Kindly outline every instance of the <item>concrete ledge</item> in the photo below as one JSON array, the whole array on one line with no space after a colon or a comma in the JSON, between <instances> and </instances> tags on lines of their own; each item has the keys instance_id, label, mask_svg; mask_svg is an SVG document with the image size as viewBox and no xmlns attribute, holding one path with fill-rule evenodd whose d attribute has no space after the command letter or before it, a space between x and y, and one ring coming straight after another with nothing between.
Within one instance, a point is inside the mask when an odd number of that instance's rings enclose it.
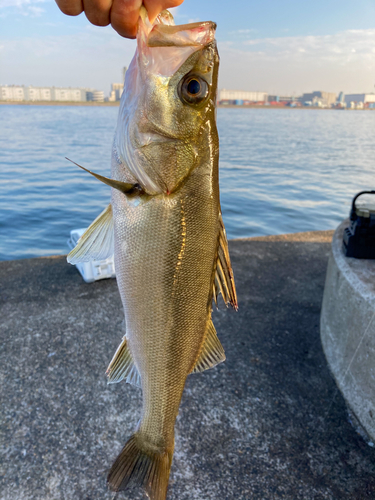
<instances>
[{"instance_id":1,"label":"concrete ledge","mask_svg":"<svg viewBox=\"0 0 375 500\"><path fill-rule=\"evenodd\" d=\"M332 247L329 260L321 317L321 335L324 351L335 379L349 406L370 437L375 443L375 261L350 258L345 257L342 250L343 231L348 225L349 221L344 221L338 228L333 236Z\"/></svg>"},{"instance_id":2,"label":"concrete ledge","mask_svg":"<svg viewBox=\"0 0 375 500\"><path fill-rule=\"evenodd\" d=\"M312 231L306 232L290 233L277 235L263 236L248 238L232 240L233 241L249 241L253 242L257 241L278 242L292 242L315 243L331 243L334 232L332 229L327 231Z\"/></svg>"},{"instance_id":3,"label":"concrete ledge","mask_svg":"<svg viewBox=\"0 0 375 500\"><path fill-rule=\"evenodd\" d=\"M167 500L362 500L375 498L375 450L367 445L348 422L346 406L326 363L319 336L319 321L331 236L330 232L308 235L229 241L238 292L240 309L238 313L224 308L214 312L214 322L228 360L214 369L188 378L176 426L176 445ZM85 284L75 268L67 264L64 257L0 262L0 400L0 500L110 500L114 495L107 490L105 478L109 467L140 418L141 391L126 384L106 385L105 370L121 338L122 309L115 279ZM138 492L117 495L119 499L140 500L143 496Z\"/></svg>"}]
</instances>

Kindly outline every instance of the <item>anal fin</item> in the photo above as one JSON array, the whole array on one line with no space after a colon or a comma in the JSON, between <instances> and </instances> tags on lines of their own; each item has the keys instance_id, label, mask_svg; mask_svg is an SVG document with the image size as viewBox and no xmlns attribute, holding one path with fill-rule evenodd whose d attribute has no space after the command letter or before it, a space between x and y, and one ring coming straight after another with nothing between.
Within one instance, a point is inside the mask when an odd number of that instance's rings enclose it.
<instances>
[{"instance_id":1,"label":"anal fin","mask_svg":"<svg viewBox=\"0 0 375 500\"><path fill-rule=\"evenodd\" d=\"M125 335L122 341L115 353L107 369L106 373L108 377L108 384L117 383L125 379L127 383L129 383L138 387L141 387L141 378L137 368L134 363L132 356L127 345L127 340Z\"/></svg>"},{"instance_id":2,"label":"anal fin","mask_svg":"<svg viewBox=\"0 0 375 500\"><path fill-rule=\"evenodd\" d=\"M208 325L205 340L198 358L194 367L191 373L195 373L202 372L213 367L222 362L226 359L223 347L219 340L214 326L210 318Z\"/></svg>"}]
</instances>

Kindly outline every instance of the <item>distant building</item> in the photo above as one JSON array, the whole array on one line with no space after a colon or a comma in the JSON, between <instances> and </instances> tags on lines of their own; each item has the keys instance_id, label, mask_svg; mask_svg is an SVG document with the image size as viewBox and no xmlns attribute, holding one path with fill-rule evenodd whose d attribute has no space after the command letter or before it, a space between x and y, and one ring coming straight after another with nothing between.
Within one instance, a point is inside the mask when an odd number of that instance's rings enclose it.
<instances>
[{"instance_id":1,"label":"distant building","mask_svg":"<svg viewBox=\"0 0 375 500\"><path fill-rule=\"evenodd\" d=\"M327 99L320 97L315 96L312 100L313 101L307 101L312 103L310 104L315 107L324 108L330 107L329 106Z\"/></svg>"},{"instance_id":2,"label":"distant building","mask_svg":"<svg viewBox=\"0 0 375 500\"><path fill-rule=\"evenodd\" d=\"M127 67L123 67L122 72L122 79L123 83L112 83L111 86L111 91L108 100L112 102L119 101L121 98L124 88L125 76L128 68Z\"/></svg>"},{"instance_id":3,"label":"distant building","mask_svg":"<svg viewBox=\"0 0 375 500\"><path fill-rule=\"evenodd\" d=\"M77 102L82 102L87 100L87 93L86 89L78 88L67 88L51 87L51 100L54 101Z\"/></svg>"},{"instance_id":4,"label":"distant building","mask_svg":"<svg viewBox=\"0 0 375 500\"><path fill-rule=\"evenodd\" d=\"M48 87L39 87L27 86L29 87L24 87L24 100L27 101L51 101L52 99L52 89Z\"/></svg>"},{"instance_id":5,"label":"distant building","mask_svg":"<svg viewBox=\"0 0 375 500\"><path fill-rule=\"evenodd\" d=\"M342 104L345 102L345 96L343 92L341 91L338 96L337 101L337 103Z\"/></svg>"},{"instance_id":6,"label":"distant building","mask_svg":"<svg viewBox=\"0 0 375 500\"><path fill-rule=\"evenodd\" d=\"M94 90L90 90L86 92L86 97L87 101L100 102L104 102L104 92L102 91Z\"/></svg>"},{"instance_id":7,"label":"distant building","mask_svg":"<svg viewBox=\"0 0 375 500\"><path fill-rule=\"evenodd\" d=\"M371 93L367 94L363 93L364 94L346 94L344 99L347 107L351 107L349 104L353 102L355 105L359 103L367 104L371 103L375 103L375 93Z\"/></svg>"},{"instance_id":8,"label":"distant building","mask_svg":"<svg viewBox=\"0 0 375 500\"><path fill-rule=\"evenodd\" d=\"M265 92L251 91L242 91L222 89L219 92L219 102L224 101L238 101L261 102L266 102L269 95Z\"/></svg>"},{"instance_id":9,"label":"distant building","mask_svg":"<svg viewBox=\"0 0 375 500\"><path fill-rule=\"evenodd\" d=\"M97 91L93 89L83 88L59 87L40 87L28 86L6 85L0 85L0 100L7 101L47 101L70 102L84 102L88 100L104 101L104 95L103 91Z\"/></svg>"},{"instance_id":10,"label":"distant building","mask_svg":"<svg viewBox=\"0 0 375 500\"><path fill-rule=\"evenodd\" d=\"M296 99L294 96L293 96L273 95L268 95L268 102L287 103L291 103L297 100Z\"/></svg>"},{"instance_id":11,"label":"distant building","mask_svg":"<svg viewBox=\"0 0 375 500\"><path fill-rule=\"evenodd\" d=\"M123 92L124 86L124 84L122 83L112 83L111 86L111 92L108 100L112 102L120 100Z\"/></svg>"},{"instance_id":12,"label":"distant building","mask_svg":"<svg viewBox=\"0 0 375 500\"><path fill-rule=\"evenodd\" d=\"M332 105L336 103L337 98L335 93L331 93L322 91L315 91L311 93L304 93L300 99L303 105L306 102L312 103L314 106L314 101L318 105L322 107L326 106L330 107Z\"/></svg>"},{"instance_id":13,"label":"distant building","mask_svg":"<svg viewBox=\"0 0 375 500\"><path fill-rule=\"evenodd\" d=\"M21 101L25 100L25 87L23 86L11 85L1 85L0 88L0 100L9 101Z\"/></svg>"}]
</instances>

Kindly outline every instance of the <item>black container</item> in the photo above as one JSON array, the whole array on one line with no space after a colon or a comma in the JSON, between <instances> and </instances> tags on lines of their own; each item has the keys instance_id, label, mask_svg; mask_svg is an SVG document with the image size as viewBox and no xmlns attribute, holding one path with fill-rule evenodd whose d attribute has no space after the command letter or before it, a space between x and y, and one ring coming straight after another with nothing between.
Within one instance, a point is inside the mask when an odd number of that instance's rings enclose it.
<instances>
[{"instance_id":1,"label":"black container","mask_svg":"<svg viewBox=\"0 0 375 500\"><path fill-rule=\"evenodd\" d=\"M353 199L350 215L350 226L344 229L343 246L344 254L348 257L352 257L360 259L375 259L375 208L365 207L356 207L356 201L358 197L364 194L375 194L374 190L370 191L363 191L357 194Z\"/></svg>"}]
</instances>

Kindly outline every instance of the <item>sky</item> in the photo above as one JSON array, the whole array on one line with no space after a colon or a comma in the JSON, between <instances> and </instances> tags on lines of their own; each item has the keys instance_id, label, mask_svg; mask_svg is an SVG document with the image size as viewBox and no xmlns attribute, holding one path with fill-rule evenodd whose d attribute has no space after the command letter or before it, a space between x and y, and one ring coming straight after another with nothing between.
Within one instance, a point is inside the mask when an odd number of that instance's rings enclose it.
<instances>
[{"instance_id":1,"label":"sky","mask_svg":"<svg viewBox=\"0 0 375 500\"><path fill-rule=\"evenodd\" d=\"M296 95L317 90L351 93L375 92L375 0L369 0L246 0L185 0L181 6L173 10L176 24L211 20L217 22L217 39L221 59L219 87L237 90L261 91L281 95ZM128 66L135 51L135 42L121 37L110 27L97 27L90 24L84 15L70 17L61 13L53 0L0 0L0 84L21 84L39 86L73 86L96 88L108 95L111 82L121 82L123 66Z\"/></svg>"}]
</instances>

